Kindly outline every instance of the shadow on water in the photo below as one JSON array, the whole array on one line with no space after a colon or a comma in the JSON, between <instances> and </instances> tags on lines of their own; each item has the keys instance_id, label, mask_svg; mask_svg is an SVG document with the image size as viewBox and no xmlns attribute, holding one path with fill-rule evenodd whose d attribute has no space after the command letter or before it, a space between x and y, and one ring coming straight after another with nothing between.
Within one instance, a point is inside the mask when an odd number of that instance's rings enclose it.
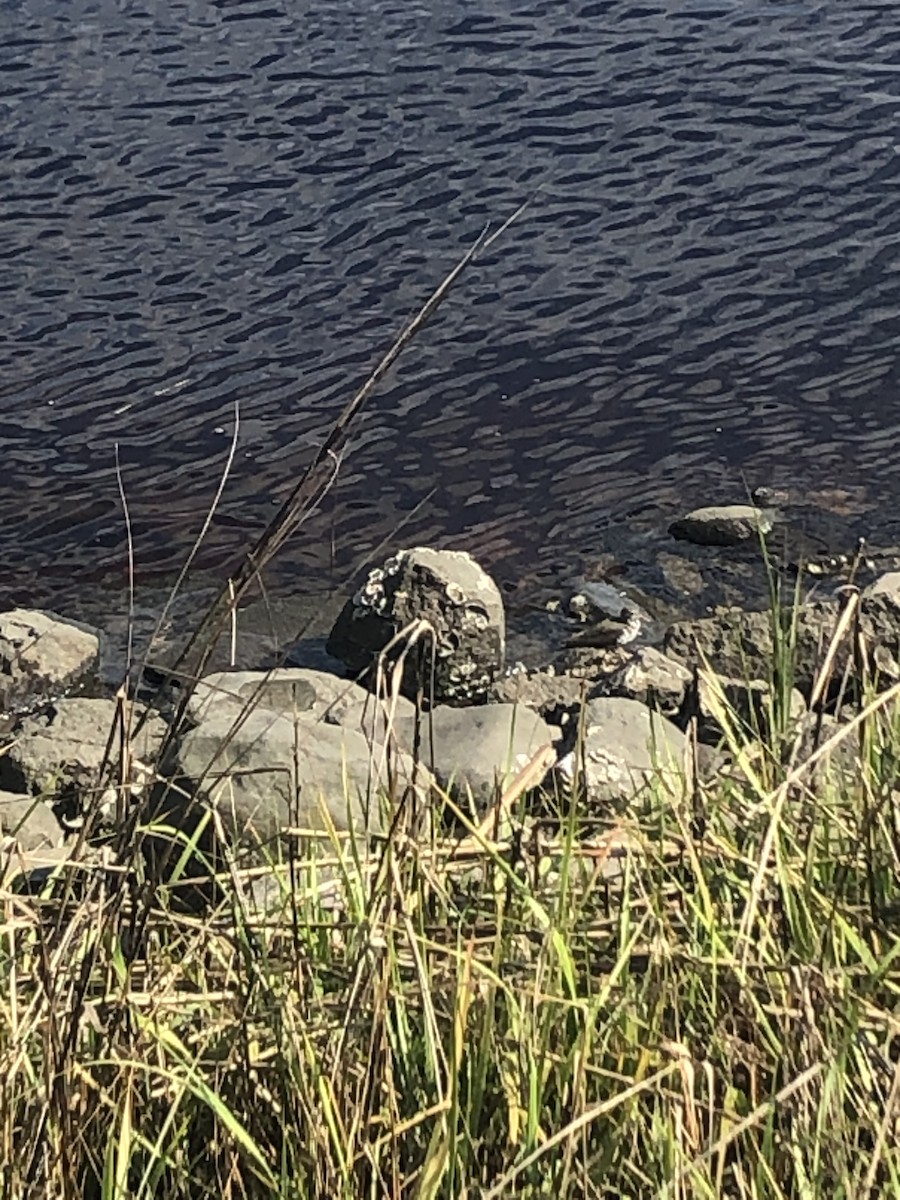
<instances>
[{"instance_id":1,"label":"shadow on water","mask_svg":"<svg viewBox=\"0 0 900 1200\"><path fill-rule=\"evenodd\" d=\"M264 524L386 342L488 220L501 220L538 188L530 213L463 283L372 404L324 508L278 567L277 587L317 592L405 521L400 538L473 549L511 588L571 570L611 549L628 562L656 552L673 512L698 502L742 499L745 485L786 484L812 495L845 494L852 519L876 538L895 541L900 212L896 204L900 34L890 6L721 0L716 3L508 0L479 15L463 0L434 5L354 0L297 4L185 0L166 5L0 0L0 19L16 32L0 44L0 280L5 318L0 336L0 538L6 599L99 611L125 580L125 540L113 461L118 443L133 517L139 583L152 592L183 559L217 483L239 400L242 432L235 469L201 566L215 574Z\"/></svg>"}]
</instances>

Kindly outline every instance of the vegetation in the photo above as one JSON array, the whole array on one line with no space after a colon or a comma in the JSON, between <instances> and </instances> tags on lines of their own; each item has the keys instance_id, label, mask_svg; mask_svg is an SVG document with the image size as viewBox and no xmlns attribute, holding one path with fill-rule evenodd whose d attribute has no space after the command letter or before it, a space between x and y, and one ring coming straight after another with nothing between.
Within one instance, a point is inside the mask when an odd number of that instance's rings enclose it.
<instances>
[{"instance_id":1,"label":"vegetation","mask_svg":"<svg viewBox=\"0 0 900 1200\"><path fill-rule=\"evenodd\" d=\"M236 867L222 874L223 902L202 915L176 911L163 891L131 893L114 871L41 899L3 891L0 1029L5 1194L12 1197L547 1197L865 1197L900 1194L898 958L898 721L892 692L862 698L854 721L804 755L773 689L765 740L718 702L731 769L675 792L649 788L618 815L592 814L576 794L518 802L520 787L498 801L492 824L414 840L401 822L368 859L337 853L337 839L298 839L294 859L277 867L285 889L280 913L257 915ZM852 772L827 769L842 752L856 764Z\"/></svg>"}]
</instances>

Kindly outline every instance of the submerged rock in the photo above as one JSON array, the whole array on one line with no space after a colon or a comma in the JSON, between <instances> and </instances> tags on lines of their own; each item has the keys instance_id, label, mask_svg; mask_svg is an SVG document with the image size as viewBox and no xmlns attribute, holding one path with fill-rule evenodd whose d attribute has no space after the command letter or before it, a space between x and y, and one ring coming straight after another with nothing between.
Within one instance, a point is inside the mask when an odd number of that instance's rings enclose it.
<instances>
[{"instance_id":1,"label":"submerged rock","mask_svg":"<svg viewBox=\"0 0 900 1200\"><path fill-rule=\"evenodd\" d=\"M707 546L731 546L740 544L770 532L774 525L771 512L752 505L706 506L693 511L669 525L669 533L675 538Z\"/></svg>"},{"instance_id":2,"label":"submerged rock","mask_svg":"<svg viewBox=\"0 0 900 1200\"><path fill-rule=\"evenodd\" d=\"M420 687L426 698L463 705L484 696L503 668L505 653L505 615L499 588L468 553L416 548L402 551L369 573L364 584L342 609L327 643L327 650L355 672L369 671L390 643L417 622L425 620L434 632L410 651L405 660L404 688L408 695L415 695ZM393 654L399 656L402 645Z\"/></svg>"}]
</instances>

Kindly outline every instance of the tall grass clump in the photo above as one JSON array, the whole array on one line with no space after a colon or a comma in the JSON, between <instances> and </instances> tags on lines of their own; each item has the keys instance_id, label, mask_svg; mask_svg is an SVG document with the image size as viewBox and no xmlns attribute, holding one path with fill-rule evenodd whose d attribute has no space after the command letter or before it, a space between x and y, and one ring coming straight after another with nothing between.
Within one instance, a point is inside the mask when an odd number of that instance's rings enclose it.
<instances>
[{"instance_id":1,"label":"tall grass clump","mask_svg":"<svg viewBox=\"0 0 900 1200\"><path fill-rule=\"evenodd\" d=\"M400 825L368 855L341 853L337 836L298 839L293 857L271 870L283 882L281 907L256 913L240 871L223 871L218 906L194 915L168 905L164 888L140 914L112 868L86 887L34 897L3 890L0 1031L5 1196L126 1197L663 1197L869 1197L900 1194L898 955L898 717L894 691L862 696L853 721L807 754L750 755L734 714L721 710L729 767L705 785L645 789L617 817L591 812L583 797L559 791L524 809L514 794L499 829L473 825L457 810L454 834L410 838ZM842 746L850 770L829 769Z\"/></svg>"}]
</instances>

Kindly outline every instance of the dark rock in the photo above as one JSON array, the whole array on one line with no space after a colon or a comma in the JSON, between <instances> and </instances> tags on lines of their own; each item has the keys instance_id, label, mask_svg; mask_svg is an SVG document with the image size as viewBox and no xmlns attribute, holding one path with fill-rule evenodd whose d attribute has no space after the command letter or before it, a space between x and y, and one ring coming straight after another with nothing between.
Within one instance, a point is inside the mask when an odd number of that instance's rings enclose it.
<instances>
[{"instance_id":1,"label":"dark rock","mask_svg":"<svg viewBox=\"0 0 900 1200\"><path fill-rule=\"evenodd\" d=\"M632 652L629 646L616 646L608 648L570 645L554 657L552 668L560 675L575 681L586 681L591 684L611 676L630 660Z\"/></svg>"},{"instance_id":2,"label":"dark rock","mask_svg":"<svg viewBox=\"0 0 900 1200\"><path fill-rule=\"evenodd\" d=\"M665 649L668 654L686 663L702 666L706 662L717 674L735 679L770 679L773 671L772 616L767 612L748 612L732 609L701 620L675 623L666 633ZM812 600L799 607L796 613L796 642L792 657L794 684L808 696L824 663L839 622L842 606L838 600ZM857 628L867 649L867 666L884 683L900 679L900 604L888 592L861 598ZM855 633L852 621L835 652L832 677L837 680L846 673L856 676Z\"/></svg>"},{"instance_id":3,"label":"dark rock","mask_svg":"<svg viewBox=\"0 0 900 1200\"><path fill-rule=\"evenodd\" d=\"M589 688L585 681L564 673L558 673L552 666L542 670L516 671L496 681L490 690L489 699L495 703L512 703L529 708L555 724L560 713L573 709L580 703Z\"/></svg>"},{"instance_id":4,"label":"dark rock","mask_svg":"<svg viewBox=\"0 0 900 1200\"><path fill-rule=\"evenodd\" d=\"M809 713L803 714L798 722L797 731L798 741L794 761L798 765L809 761L815 752L829 746L803 775L802 783L815 790L831 786L843 789L860 781L861 773L859 758L859 732L851 732L831 746L832 741L848 723L825 713Z\"/></svg>"},{"instance_id":5,"label":"dark rock","mask_svg":"<svg viewBox=\"0 0 900 1200\"><path fill-rule=\"evenodd\" d=\"M726 733L718 717L723 704L727 718L737 737L757 736L769 741L773 732L770 718L773 712L773 695L771 685L763 680L742 680L717 677L714 685L705 672L701 672L698 692L698 736L705 742L716 744ZM797 721L806 713L806 704L803 695L796 687L790 693L789 728L795 726Z\"/></svg>"},{"instance_id":6,"label":"dark rock","mask_svg":"<svg viewBox=\"0 0 900 1200\"><path fill-rule=\"evenodd\" d=\"M731 546L740 544L770 532L774 524L771 513L751 505L710 506L695 510L669 525L669 532L675 538L707 546Z\"/></svg>"},{"instance_id":7,"label":"dark rock","mask_svg":"<svg viewBox=\"0 0 900 1200\"><path fill-rule=\"evenodd\" d=\"M422 655L415 648L407 655L403 688L413 697L421 685L425 696L441 702L466 703L483 697L502 670L505 652L505 622L502 598L494 582L467 553L416 548L400 552L371 573L354 597L346 603L328 639L327 650L355 672L370 671L382 650L417 621L427 621L435 635L421 641Z\"/></svg>"}]
</instances>

